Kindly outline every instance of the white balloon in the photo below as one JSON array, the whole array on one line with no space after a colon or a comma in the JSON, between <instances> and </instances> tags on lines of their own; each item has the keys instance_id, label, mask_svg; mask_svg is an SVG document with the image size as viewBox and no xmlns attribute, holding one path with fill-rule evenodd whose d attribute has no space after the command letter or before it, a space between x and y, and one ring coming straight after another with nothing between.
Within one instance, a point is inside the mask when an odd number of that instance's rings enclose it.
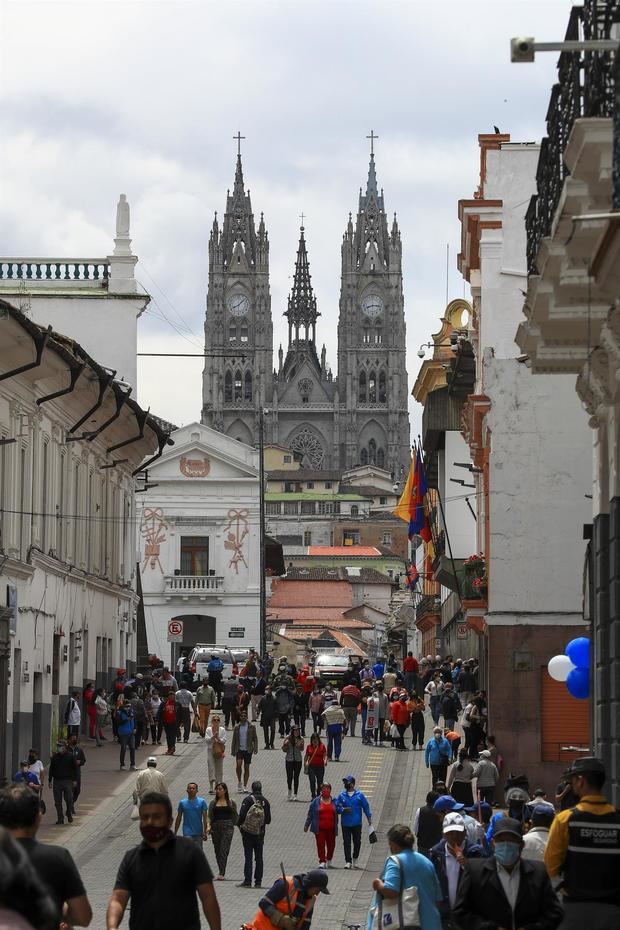
<instances>
[{"instance_id":1,"label":"white balloon","mask_svg":"<svg viewBox=\"0 0 620 930\"><path fill-rule=\"evenodd\" d=\"M548 667L548 673L553 679L559 682L566 682L569 674L576 666L572 662L568 656L561 654L553 657L549 660Z\"/></svg>"}]
</instances>

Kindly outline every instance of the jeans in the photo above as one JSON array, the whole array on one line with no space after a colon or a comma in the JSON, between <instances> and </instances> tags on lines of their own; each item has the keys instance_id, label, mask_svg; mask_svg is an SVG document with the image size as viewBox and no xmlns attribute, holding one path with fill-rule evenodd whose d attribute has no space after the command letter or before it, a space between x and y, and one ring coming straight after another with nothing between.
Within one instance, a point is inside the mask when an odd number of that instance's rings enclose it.
<instances>
[{"instance_id":1,"label":"jeans","mask_svg":"<svg viewBox=\"0 0 620 930\"><path fill-rule=\"evenodd\" d=\"M421 750L424 745L424 740L425 726L424 715L421 713L417 713L412 716L411 730L412 728L412 745L415 746L417 742Z\"/></svg>"},{"instance_id":2,"label":"jeans","mask_svg":"<svg viewBox=\"0 0 620 930\"><path fill-rule=\"evenodd\" d=\"M432 764L430 765L432 776L432 788L434 788L437 781L445 781L447 773L448 764L447 760L438 764Z\"/></svg>"},{"instance_id":3,"label":"jeans","mask_svg":"<svg viewBox=\"0 0 620 930\"><path fill-rule=\"evenodd\" d=\"M311 795L313 799L319 795L321 786L323 784L325 768L312 765L308 767L308 776L310 785Z\"/></svg>"},{"instance_id":4,"label":"jeans","mask_svg":"<svg viewBox=\"0 0 620 930\"><path fill-rule=\"evenodd\" d=\"M343 844L344 848L345 861L349 863L352 861L351 854L351 841L353 844L353 859L358 860L361 846L361 838L362 824L350 827L342 825Z\"/></svg>"},{"instance_id":5,"label":"jeans","mask_svg":"<svg viewBox=\"0 0 620 930\"><path fill-rule=\"evenodd\" d=\"M374 742L376 746L378 741L381 744L383 744L385 736L384 730L384 726L385 720L380 718L379 717L378 726L374 731Z\"/></svg>"},{"instance_id":6,"label":"jeans","mask_svg":"<svg viewBox=\"0 0 620 930\"><path fill-rule=\"evenodd\" d=\"M353 738L355 735L355 731L357 720L357 707L344 707L343 709L347 722L349 733Z\"/></svg>"},{"instance_id":7,"label":"jeans","mask_svg":"<svg viewBox=\"0 0 620 930\"><path fill-rule=\"evenodd\" d=\"M367 709L366 705L362 705L361 710L361 737L364 744L368 739L368 735L366 731Z\"/></svg>"},{"instance_id":8,"label":"jeans","mask_svg":"<svg viewBox=\"0 0 620 930\"><path fill-rule=\"evenodd\" d=\"M285 713L283 714L278 714L279 730L279 735L282 737L288 734L290 730L290 713Z\"/></svg>"},{"instance_id":9,"label":"jeans","mask_svg":"<svg viewBox=\"0 0 620 930\"><path fill-rule=\"evenodd\" d=\"M95 732L96 744L100 747L103 734L103 728L105 724L106 715L98 713L96 717L96 723Z\"/></svg>"},{"instance_id":10,"label":"jeans","mask_svg":"<svg viewBox=\"0 0 620 930\"><path fill-rule=\"evenodd\" d=\"M166 739L169 753L174 753L176 744L176 739L177 727L176 722L172 724L164 724L164 727L166 735Z\"/></svg>"},{"instance_id":11,"label":"jeans","mask_svg":"<svg viewBox=\"0 0 620 930\"><path fill-rule=\"evenodd\" d=\"M53 791L54 803L56 808L58 821L64 821L63 800L65 801L67 817L71 817L73 813L73 782L69 779L53 779Z\"/></svg>"},{"instance_id":12,"label":"jeans","mask_svg":"<svg viewBox=\"0 0 620 930\"><path fill-rule=\"evenodd\" d=\"M120 764L122 767L125 763L125 756L127 748L129 748L130 758L130 765L135 767L135 743L134 734L133 732L129 734L119 734L120 752Z\"/></svg>"},{"instance_id":13,"label":"jeans","mask_svg":"<svg viewBox=\"0 0 620 930\"><path fill-rule=\"evenodd\" d=\"M241 831L244 850L244 882L250 884L252 880L252 862L254 856L254 882L259 885L261 884L263 875L263 857L264 835L256 835Z\"/></svg>"},{"instance_id":14,"label":"jeans","mask_svg":"<svg viewBox=\"0 0 620 930\"><path fill-rule=\"evenodd\" d=\"M454 730L455 723L455 719L449 718L444 717L444 723L446 728L450 730Z\"/></svg>"},{"instance_id":15,"label":"jeans","mask_svg":"<svg viewBox=\"0 0 620 930\"><path fill-rule=\"evenodd\" d=\"M183 741L188 743L191 730L191 715L189 707L179 707L178 712L178 732L180 735L181 726L183 726Z\"/></svg>"},{"instance_id":16,"label":"jeans","mask_svg":"<svg viewBox=\"0 0 620 930\"><path fill-rule=\"evenodd\" d=\"M320 733L323 727L323 722L321 716L319 712L312 712L311 717L312 715L313 727L313 732Z\"/></svg>"},{"instance_id":17,"label":"jeans","mask_svg":"<svg viewBox=\"0 0 620 930\"><path fill-rule=\"evenodd\" d=\"M435 725L437 725L439 721L440 711L440 696L434 695L430 695L430 707L431 715Z\"/></svg>"},{"instance_id":18,"label":"jeans","mask_svg":"<svg viewBox=\"0 0 620 930\"><path fill-rule=\"evenodd\" d=\"M297 795L299 784L299 777L302 765L301 761L286 761L285 766L286 766L287 784L289 791L292 789L294 795Z\"/></svg>"},{"instance_id":19,"label":"jeans","mask_svg":"<svg viewBox=\"0 0 620 930\"><path fill-rule=\"evenodd\" d=\"M276 724L275 718L267 722L262 723L263 735L264 733L265 748L273 747L274 743Z\"/></svg>"},{"instance_id":20,"label":"jeans","mask_svg":"<svg viewBox=\"0 0 620 930\"><path fill-rule=\"evenodd\" d=\"M295 707L293 714L294 723L300 727L301 736L305 737L305 733L306 711L305 707Z\"/></svg>"},{"instance_id":21,"label":"jeans","mask_svg":"<svg viewBox=\"0 0 620 930\"><path fill-rule=\"evenodd\" d=\"M327 754L329 758L339 759L341 753L342 737L342 724L339 723L335 724L330 724L327 726L328 744Z\"/></svg>"},{"instance_id":22,"label":"jeans","mask_svg":"<svg viewBox=\"0 0 620 930\"><path fill-rule=\"evenodd\" d=\"M399 735L395 741L396 748L399 750L404 750L405 748L404 735L407 728L408 724L396 724Z\"/></svg>"}]
</instances>

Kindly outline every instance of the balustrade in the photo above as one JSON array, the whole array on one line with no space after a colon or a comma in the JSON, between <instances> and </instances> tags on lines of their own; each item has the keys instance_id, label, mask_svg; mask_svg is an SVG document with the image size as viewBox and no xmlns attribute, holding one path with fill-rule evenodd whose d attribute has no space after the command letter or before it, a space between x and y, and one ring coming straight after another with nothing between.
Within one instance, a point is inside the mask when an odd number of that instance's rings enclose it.
<instances>
[{"instance_id":1,"label":"balustrade","mask_svg":"<svg viewBox=\"0 0 620 930\"><path fill-rule=\"evenodd\" d=\"M0 259L0 280L55 281L106 281L109 277L109 264L107 259L26 259L22 258L10 259Z\"/></svg>"},{"instance_id":2,"label":"balustrade","mask_svg":"<svg viewBox=\"0 0 620 930\"><path fill-rule=\"evenodd\" d=\"M177 593L183 595L201 595L210 592L218 592L223 590L224 580L223 576L201 575L168 575L164 577L166 593Z\"/></svg>"}]
</instances>

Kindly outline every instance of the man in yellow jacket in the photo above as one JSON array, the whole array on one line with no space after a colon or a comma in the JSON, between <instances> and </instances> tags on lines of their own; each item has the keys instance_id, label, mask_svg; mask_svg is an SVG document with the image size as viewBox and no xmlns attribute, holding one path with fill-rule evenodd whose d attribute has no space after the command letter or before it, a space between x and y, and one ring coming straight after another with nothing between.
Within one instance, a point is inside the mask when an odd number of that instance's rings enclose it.
<instances>
[{"instance_id":1,"label":"man in yellow jacket","mask_svg":"<svg viewBox=\"0 0 620 930\"><path fill-rule=\"evenodd\" d=\"M560 930L617 930L620 926L620 812L609 803L601 792L606 776L604 764L594 756L575 760L565 774L579 800L575 807L560 812L553 821L544 855L544 862L550 877L561 876L560 890L565 906L565 916Z\"/></svg>"},{"instance_id":2,"label":"man in yellow jacket","mask_svg":"<svg viewBox=\"0 0 620 930\"><path fill-rule=\"evenodd\" d=\"M311 923L313 910L316 899L320 893L329 894L327 873L317 869L300 875L278 879L259 901L259 909L250 925L244 925L249 930L272 930L277 927L281 930L308 930Z\"/></svg>"}]
</instances>

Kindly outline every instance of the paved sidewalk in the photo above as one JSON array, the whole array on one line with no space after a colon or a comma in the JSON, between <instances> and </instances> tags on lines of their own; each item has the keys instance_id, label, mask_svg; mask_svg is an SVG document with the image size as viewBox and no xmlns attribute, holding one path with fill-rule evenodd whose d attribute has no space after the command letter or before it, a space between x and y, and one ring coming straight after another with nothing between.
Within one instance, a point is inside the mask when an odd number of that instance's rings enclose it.
<instances>
[{"instance_id":1,"label":"paved sidewalk","mask_svg":"<svg viewBox=\"0 0 620 930\"><path fill-rule=\"evenodd\" d=\"M365 829L359 871L345 870L340 835L334 860L336 868L329 872L331 895L320 897L312 926L324 930L340 930L352 923L364 926L372 891L372 881L380 872L388 852L385 833L394 822L411 822L416 806L422 803L430 783L421 752L398 753L391 749L362 746L360 737L344 739L342 761L329 763L326 775L336 793L342 789L342 777L351 772L370 801L379 842L370 847ZM99 749L86 742L87 765L84 770L84 787L74 824L63 827L44 826L40 839L64 844L75 856L94 909L93 928L105 927L105 909L123 853L141 840L137 823L130 821L131 794L136 775L118 772L118 744ZM302 832L310 797L307 778L302 773L298 803L287 801L284 755L278 748L274 751L260 750L251 768L251 778L261 778L264 792L271 803L273 820L266 837L264 886L268 886L280 873L280 861L290 875L318 866L313 834ZM242 922L253 918L261 891L236 887L243 874L243 852L239 831L235 832L225 882L214 883L221 906L223 930L238 930ZM178 746L176 757L162 756L158 766L167 778L173 807L184 794L188 779L198 780L201 795L209 797L204 745L194 734L189 744ZM226 756L223 774L238 805L244 796L237 794L233 760ZM204 850L211 865L216 867L212 844L207 843ZM139 767L143 768L152 746L140 750Z\"/></svg>"}]
</instances>

